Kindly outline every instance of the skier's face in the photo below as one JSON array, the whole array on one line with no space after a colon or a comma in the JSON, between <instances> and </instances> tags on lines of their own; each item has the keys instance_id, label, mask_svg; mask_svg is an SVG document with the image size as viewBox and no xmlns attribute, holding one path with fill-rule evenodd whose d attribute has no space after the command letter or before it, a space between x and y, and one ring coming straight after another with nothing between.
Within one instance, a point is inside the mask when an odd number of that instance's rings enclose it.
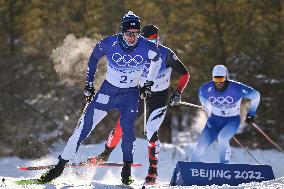
<instances>
[{"instance_id":1,"label":"skier's face","mask_svg":"<svg viewBox=\"0 0 284 189\"><path fill-rule=\"evenodd\" d=\"M137 41L140 33L140 30L136 29L130 29L125 32L123 34L124 39L130 44L132 45L136 44Z\"/></svg>"},{"instance_id":2,"label":"skier's face","mask_svg":"<svg viewBox=\"0 0 284 189\"><path fill-rule=\"evenodd\" d=\"M213 77L213 79L212 79L216 88L220 90L224 87L226 79L226 77Z\"/></svg>"}]
</instances>

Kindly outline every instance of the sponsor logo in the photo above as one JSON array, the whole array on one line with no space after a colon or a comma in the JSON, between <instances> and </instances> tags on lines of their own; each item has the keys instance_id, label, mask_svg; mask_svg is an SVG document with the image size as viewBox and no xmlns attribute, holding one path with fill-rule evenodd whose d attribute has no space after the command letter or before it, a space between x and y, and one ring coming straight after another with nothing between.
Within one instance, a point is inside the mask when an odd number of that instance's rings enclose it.
<instances>
[{"instance_id":1,"label":"sponsor logo","mask_svg":"<svg viewBox=\"0 0 284 189\"><path fill-rule=\"evenodd\" d=\"M209 180L211 180L217 178L228 179L228 180L233 178L234 179L241 179L248 180L253 179L257 180L264 179L261 172L255 171L240 171L222 170L215 170L207 169L209 170L203 169L198 169L192 168L194 169L190 169L192 178L193 177L197 177L206 178Z\"/></svg>"}]
</instances>

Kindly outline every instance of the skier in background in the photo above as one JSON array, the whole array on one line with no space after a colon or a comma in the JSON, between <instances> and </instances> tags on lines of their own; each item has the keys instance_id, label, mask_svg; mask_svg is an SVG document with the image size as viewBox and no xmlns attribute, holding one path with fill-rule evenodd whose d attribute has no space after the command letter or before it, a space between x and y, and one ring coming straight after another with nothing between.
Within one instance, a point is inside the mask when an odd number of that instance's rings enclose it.
<instances>
[{"instance_id":1,"label":"skier in background","mask_svg":"<svg viewBox=\"0 0 284 189\"><path fill-rule=\"evenodd\" d=\"M170 78L172 70L176 72L180 75L178 84L175 91L173 93L170 98L170 102L175 105L179 103L181 99L181 95L183 91L186 86L190 76L187 69L170 48L164 46L159 43L158 27L151 24L145 26L142 30L142 36L146 38L156 44L160 50L161 53L162 63L158 76L155 78L154 83L152 90L151 96L146 99L147 105L149 108L149 116L146 127L148 143L148 147L149 165L148 174L145 179L145 183L155 183L157 176L157 170L158 156L160 152L160 142L158 136L158 130L162 123L166 114L167 106L169 99L169 92ZM105 149L102 153L97 156L92 157L88 159L90 163L95 163L104 161L108 161L109 156L113 150L118 144L120 140L124 133L121 128L121 118L117 123L115 127L111 132L105 145ZM150 64L147 64L147 69L144 70L144 74L142 75L141 86L145 83L148 72L148 68ZM143 107L143 100L140 100L139 106L138 117L144 114ZM143 93L143 86L141 90Z\"/></svg>"},{"instance_id":2,"label":"skier in background","mask_svg":"<svg viewBox=\"0 0 284 189\"><path fill-rule=\"evenodd\" d=\"M124 134L122 138L122 145L123 159L124 163L121 174L121 179L122 183L128 185L133 182L131 175L131 165L133 161L134 143L135 139L134 130L134 123L137 114L139 93L138 85L146 63L150 63L149 72L146 81L143 86L144 90L143 95L147 97L150 93L151 87L161 65L160 52L155 44L140 36L140 18L130 11L121 19L121 33L103 38L94 48L89 60L87 73L86 84L84 91L84 95L89 103L85 111L82 115L73 134L69 139L65 147L63 152L59 158L58 164L53 168L49 170L40 177L38 181L44 183L49 182L58 177L62 174L64 167L78 150L81 143L104 117L113 109L118 109L121 115L121 127ZM108 61L106 78L100 89L96 94L93 85L94 77L99 59L106 55Z\"/></svg>"},{"instance_id":3,"label":"skier in background","mask_svg":"<svg viewBox=\"0 0 284 189\"><path fill-rule=\"evenodd\" d=\"M220 163L228 163L230 159L231 152L230 143L229 145L230 140L236 133L240 125L240 110L241 100L244 98L251 100L250 108L246 117L246 122L250 124L254 122L256 111L260 101L260 93L254 89L237 81L229 80L228 75L228 71L226 67L222 65L218 65L214 67L212 74L212 80L204 84L199 90L199 98L202 105L206 111L209 117L205 126L198 140L197 145L195 149L192 154L191 161L194 162L200 162L202 154L204 153L208 146L214 142L217 138L219 143L220 157Z\"/></svg>"}]
</instances>

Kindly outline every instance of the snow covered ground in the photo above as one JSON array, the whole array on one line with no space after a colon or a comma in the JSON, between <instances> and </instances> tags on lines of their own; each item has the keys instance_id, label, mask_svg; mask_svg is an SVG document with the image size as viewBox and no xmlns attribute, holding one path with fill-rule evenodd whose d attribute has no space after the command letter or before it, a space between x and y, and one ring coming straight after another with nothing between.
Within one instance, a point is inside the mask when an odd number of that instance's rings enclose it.
<instances>
[{"instance_id":1,"label":"snow covered ground","mask_svg":"<svg viewBox=\"0 0 284 189\"><path fill-rule=\"evenodd\" d=\"M110 189L119 188L120 180L120 174L121 168L85 168L77 169L66 168L62 176L57 179L51 184L40 185L18 186L11 181L19 179L39 177L44 171L20 171L15 167L19 165L24 166L39 165L56 163L62 148L58 151L52 152L51 154L41 159L33 160L21 159L14 157L0 159L0 176L5 179L5 185L2 181L0 188L13 188L53 189L57 188L66 189L72 188L97 189ZM275 150L249 150L257 160L263 164L271 165L276 179L268 182L243 184L238 186L230 186L226 185L220 186L202 186L172 187L168 186L177 161L188 161L195 144L194 142L190 143L183 143L182 145L162 144L159 167L159 175L158 180L159 184L150 188L164 188L211 189L223 188L238 189L242 188L245 189L256 188L267 189L284 188L284 154ZM145 164L145 166L134 168L132 172L135 180L134 188L141 188L143 182L147 172L147 143L145 139L137 139L136 144L136 149L134 158L136 162ZM95 155L102 151L104 147L104 143L99 144L82 146L73 161L76 162L85 160L89 156ZM255 164L255 161L246 153L244 149L238 148L232 148L232 158L231 163L240 163ZM215 142L206 152L204 155L204 162L218 162L218 146ZM110 157L109 161L122 162L122 155L121 148L117 147Z\"/></svg>"}]
</instances>

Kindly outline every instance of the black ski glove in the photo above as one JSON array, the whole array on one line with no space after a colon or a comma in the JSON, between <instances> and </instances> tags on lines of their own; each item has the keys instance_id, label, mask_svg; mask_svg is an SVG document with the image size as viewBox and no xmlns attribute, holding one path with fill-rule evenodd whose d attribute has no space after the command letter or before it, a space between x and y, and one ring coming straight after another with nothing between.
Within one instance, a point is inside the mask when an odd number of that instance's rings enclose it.
<instances>
[{"instance_id":1,"label":"black ski glove","mask_svg":"<svg viewBox=\"0 0 284 189\"><path fill-rule=\"evenodd\" d=\"M170 100L170 104L171 106L178 105L179 105L179 104L181 100L181 94L177 91L176 91L171 95Z\"/></svg>"},{"instance_id":2,"label":"black ski glove","mask_svg":"<svg viewBox=\"0 0 284 189\"><path fill-rule=\"evenodd\" d=\"M94 94L95 94L95 90L93 84L94 83L91 83L87 82L84 89L84 95L87 102L90 102L91 101Z\"/></svg>"},{"instance_id":3,"label":"black ski glove","mask_svg":"<svg viewBox=\"0 0 284 189\"><path fill-rule=\"evenodd\" d=\"M152 81L146 81L144 84L144 86L140 88L140 98L143 99L148 99L146 98L151 97L151 87L153 86L154 82Z\"/></svg>"},{"instance_id":4,"label":"black ski glove","mask_svg":"<svg viewBox=\"0 0 284 189\"><path fill-rule=\"evenodd\" d=\"M250 116L252 115L247 114L245 122L249 124L255 123L254 122L255 116Z\"/></svg>"}]
</instances>

